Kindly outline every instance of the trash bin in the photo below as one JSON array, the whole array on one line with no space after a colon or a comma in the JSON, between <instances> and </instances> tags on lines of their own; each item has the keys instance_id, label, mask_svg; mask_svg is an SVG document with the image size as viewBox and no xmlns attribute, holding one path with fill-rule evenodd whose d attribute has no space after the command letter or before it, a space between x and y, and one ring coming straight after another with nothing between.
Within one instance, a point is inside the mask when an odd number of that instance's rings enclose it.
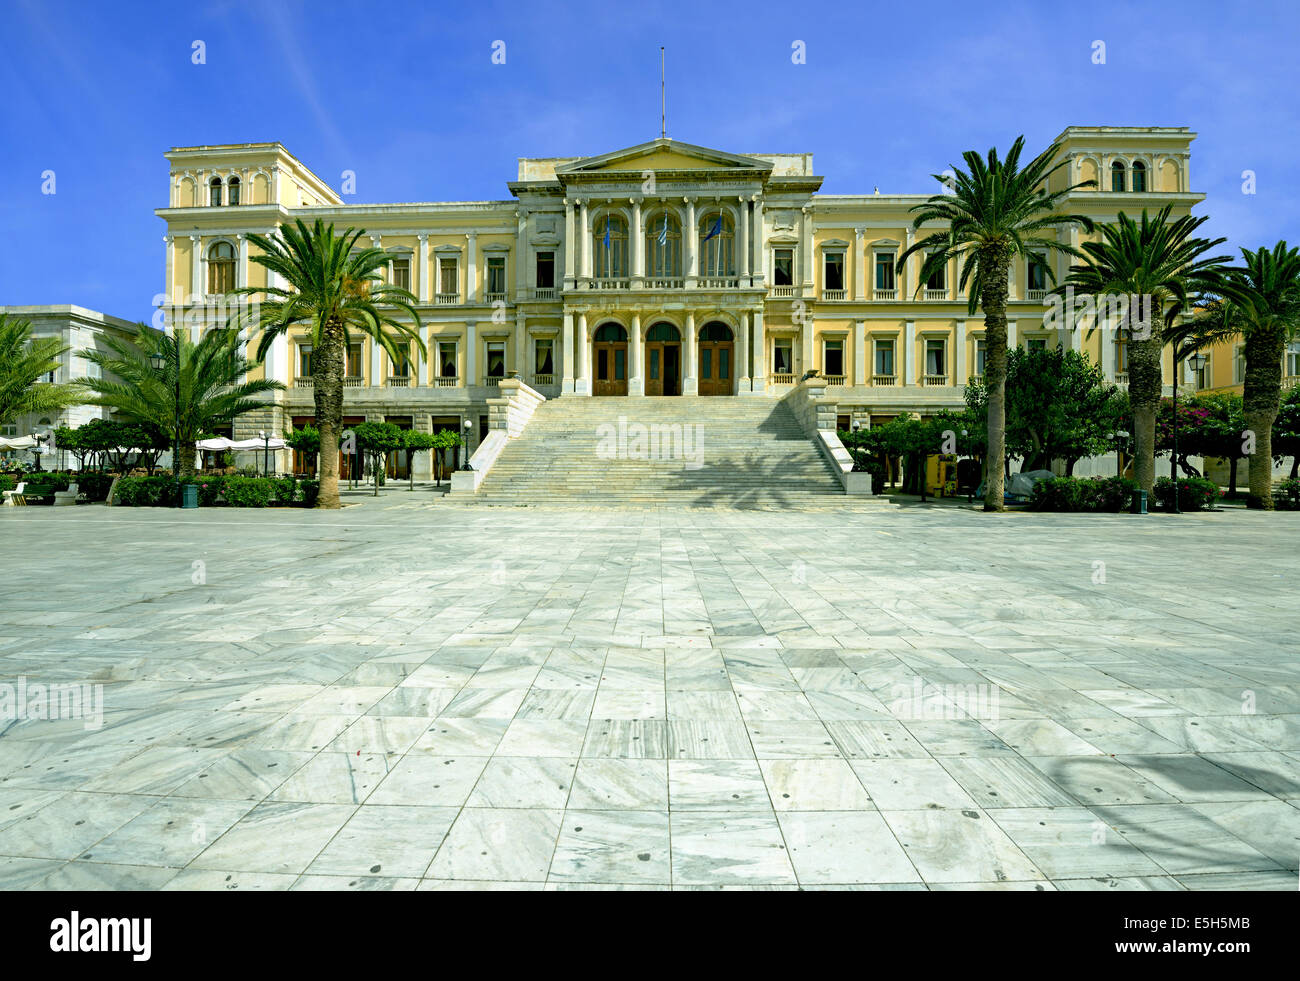
<instances>
[{"instance_id":1,"label":"trash bin","mask_svg":"<svg viewBox=\"0 0 1300 981\"><path fill-rule=\"evenodd\" d=\"M197 485L191 484L182 485L182 508L189 509L198 507L198 489Z\"/></svg>"},{"instance_id":2,"label":"trash bin","mask_svg":"<svg viewBox=\"0 0 1300 981\"><path fill-rule=\"evenodd\" d=\"M1148 514L1148 496L1147 491L1140 489L1135 489L1132 491L1131 504L1131 514Z\"/></svg>"}]
</instances>

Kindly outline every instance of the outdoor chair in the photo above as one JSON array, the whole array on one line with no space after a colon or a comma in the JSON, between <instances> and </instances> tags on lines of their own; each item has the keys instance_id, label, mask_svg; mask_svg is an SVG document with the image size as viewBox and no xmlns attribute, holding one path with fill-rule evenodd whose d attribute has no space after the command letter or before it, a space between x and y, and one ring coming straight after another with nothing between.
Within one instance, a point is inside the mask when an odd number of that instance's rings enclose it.
<instances>
[{"instance_id":1,"label":"outdoor chair","mask_svg":"<svg viewBox=\"0 0 1300 981\"><path fill-rule=\"evenodd\" d=\"M19 482L14 490L8 490L3 492L4 506L13 506L26 505L25 494L26 482Z\"/></svg>"}]
</instances>

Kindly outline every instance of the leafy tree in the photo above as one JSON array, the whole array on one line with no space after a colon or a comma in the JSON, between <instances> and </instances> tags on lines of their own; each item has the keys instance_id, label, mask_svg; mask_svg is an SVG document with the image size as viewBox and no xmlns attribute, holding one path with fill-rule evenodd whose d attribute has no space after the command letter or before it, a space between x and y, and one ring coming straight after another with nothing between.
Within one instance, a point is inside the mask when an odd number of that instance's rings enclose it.
<instances>
[{"instance_id":1,"label":"leafy tree","mask_svg":"<svg viewBox=\"0 0 1300 981\"><path fill-rule=\"evenodd\" d=\"M384 422L380 423L365 422L353 426L353 433L357 448L364 456L367 462L367 470L372 476L374 483L374 496L378 496L378 489L388 453L403 447L404 433L396 424Z\"/></svg>"},{"instance_id":2,"label":"leafy tree","mask_svg":"<svg viewBox=\"0 0 1300 981\"><path fill-rule=\"evenodd\" d=\"M151 476L161 453L169 447L168 434L158 426L151 424L140 424L116 420L92 419L73 432L75 441L82 455L93 455L97 461L110 464L115 471L122 474L128 473L133 449L139 453L136 463Z\"/></svg>"},{"instance_id":3,"label":"leafy tree","mask_svg":"<svg viewBox=\"0 0 1300 981\"><path fill-rule=\"evenodd\" d=\"M953 167L954 176L933 175L951 193L940 193L911 209L916 215L913 225L918 229L926 222L941 222L947 227L914 243L899 256L894 267L899 270L912 253L926 254L916 285L918 291L931 275L947 268L950 261L960 260L960 285L969 292L969 313L983 310L987 348L986 359L988 470L984 510L1000 512L1004 508L1006 352L1007 348L1006 308L1010 265L1016 257L1028 258L1061 252L1080 257L1080 252L1058 240L1059 229L1075 225L1091 231L1093 223L1087 216L1057 213L1069 192L1096 183L1089 181L1049 190L1051 176L1068 163L1064 156L1055 162L1061 148L1056 142L1022 168L1019 164L1025 138L1018 137L1003 161L992 148L984 160L973 150L962 154L967 170ZM1054 279L1051 262L1043 264L1049 278Z\"/></svg>"},{"instance_id":4,"label":"leafy tree","mask_svg":"<svg viewBox=\"0 0 1300 981\"><path fill-rule=\"evenodd\" d=\"M316 464L312 471L318 470L318 461L320 450L320 432L315 426L308 424L299 428L286 430L284 436L287 445L302 454L310 461Z\"/></svg>"},{"instance_id":5,"label":"leafy tree","mask_svg":"<svg viewBox=\"0 0 1300 981\"><path fill-rule=\"evenodd\" d=\"M1152 493L1154 483L1155 424L1162 393L1162 352L1167 340L1166 332L1192 310L1196 296L1222 293L1226 256L1207 255L1226 239L1207 240L1194 234L1208 218L1185 216L1171 221L1172 206L1165 206L1152 218L1145 209L1139 222L1120 211L1115 224L1101 226L1102 240L1084 243L1085 264L1073 265L1064 285L1099 299L1117 295L1141 299L1128 305L1119 328L1128 338L1129 398L1133 414L1134 476L1140 488Z\"/></svg>"},{"instance_id":6,"label":"leafy tree","mask_svg":"<svg viewBox=\"0 0 1300 981\"><path fill-rule=\"evenodd\" d=\"M1296 384L1283 395L1279 412L1273 424L1272 446L1276 462L1279 466L1287 455L1293 459L1289 478L1295 480L1300 474L1300 384Z\"/></svg>"},{"instance_id":7,"label":"leafy tree","mask_svg":"<svg viewBox=\"0 0 1300 981\"><path fill-rule=\"evenodd\" d=\"M454 451L463 444L460 432L455 430L443 430L434 434L435 443L433 448L437 455L438 461L438 480L436 486L441 487L441 474L447 467L447 457L448 451Z\"/></svg>"},{"instance_id":8,"label":"leafy tree","mask_svg":"<svg viewBox=\"0 0 1300 981\"><path fill-rule=\"evenodd\" d=\"M439 444L439 434L427 433L414 430L403 430L402 448L407 450L410 454L434 450ZM408 458L408 467L409 489L413 490L413 475L414 469L413 458Z\"/></svg>"},{"instance_id":9,"label":"leafy tree","mask_svg":"<svg viewBox=\"0 0 1300 981\"><path fill-rule=\"evenodd\" d=\"M197 440L243 413L266 405L256 397L285 387L279 382L265 379L240 382L240 378L256 366L242 356L236 331L211 329L195 344L186 329L168 335L142 324L133 340L107 337L108 351L86 350L81 355L102 369L103 378L82 378L76 383L95 395L85 401L116 410L124 422L131 422L166 433L179 453L172 466L179 476L193 476ZM162 370L153 368L154 357L162 357Z\"/></svg>"},{"instance_id":10,"label":"leafy tree","mask_svg":"<svg viewBox=\"0 0 1300 981\"><path fill-rule=\"evenodd\" d=\"M407 290L384 284L381 271L391 257L374 247L355 247L364 230L348 228L336 236L334 226L317 219L310 228L300 219L269 237L251 233L248 240L262 251L251 259L277 274L284 287L244 287L235 294L264 294L265 298L238 314L237 323L262 332L256 354L261 360L277 338L297 327L307 327L311 338L316 418L320 434L319 508L339 508L338 453L343 414L344 357L353 331L370 337L396 361L406 357L412 344L423 358L425 352L419 338L420 319L415 307L416 297ZM396 311L403 311L413 319L413 326L393 318Z\"/></svg>"},{"instance_id":11,"label":"leafy tree","mask_svg":"<svg viewBox=\"0 0 1300 981\"><path fill-rule=\"evenodd\" d=\"M61 355L68 351L68 347L55 337L33 339L31 322L0 314L0 425L16 422L19 417L30 414L56 413L79 402L82 392L74 385L49 383L41 380L59 368Z\"/></svg>"},{"instance_id":12,"label":"leafy tree","mask_svg":"<svg viewBox=\"0 0 1300 981\"><path fill-rule=\"evenodd\" d=\"M1079 459L1106 452L1114 447L1114 433L1122 427L1127 407L1119 388L1105 383L1100 366L1092 364L1086 354L1068 349L1031 351L1018 347L1007 352L1006 405L1005 423L1007 455L1024 459L1023 470L1050 470L1053 460L1064 459L1068 476ZM988 385L975 378L965 388L965 399L972 416L987 414Z\"/></svg>"}]
</instances>

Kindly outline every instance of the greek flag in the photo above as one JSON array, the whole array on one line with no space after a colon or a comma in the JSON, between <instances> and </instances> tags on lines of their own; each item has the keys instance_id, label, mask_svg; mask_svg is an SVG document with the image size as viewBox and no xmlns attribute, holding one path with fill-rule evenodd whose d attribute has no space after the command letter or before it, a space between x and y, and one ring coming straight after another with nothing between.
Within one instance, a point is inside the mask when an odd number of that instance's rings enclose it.
<instances>
[{"instance_id":1,"label":"greek flag","mask_svg":"<svg viewBox=\"0 0 1300 981\"><path fill-rule=\"evenodd\" d=\"M667 231L666 214L664 217L662 226L657 239L659 245L662 246L666 245L667 235Z\"/></svg>"}]
</instances>

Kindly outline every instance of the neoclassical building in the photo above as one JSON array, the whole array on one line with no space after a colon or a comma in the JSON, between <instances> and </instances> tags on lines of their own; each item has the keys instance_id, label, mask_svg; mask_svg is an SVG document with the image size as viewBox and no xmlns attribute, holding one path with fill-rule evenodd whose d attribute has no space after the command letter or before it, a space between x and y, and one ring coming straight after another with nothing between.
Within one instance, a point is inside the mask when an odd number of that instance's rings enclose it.
<instances>
[{"instance_id":1,"label":"neoclassical building","mask_svg":"<svg viewBox=\"0 0 1300 981\"><path fill-rule=\"evenodd\" d=\"M811 153L737 153L659 139L591 157L521 159L507 199L354 205L276 142L171 149L168 206L156 212L166 223L166 286L158 302L169 321L200 330L225 318L220 296L234 286L266 285L266 271L250 260L249 232L267 233L298 217L364 229L368 240L391 256L386 275L418 296L424 352L394 363L378 346L356 342L347 357L347 421L386 420L424 430L473 423L483 433L499 381L514 374L546 397L780 397L813 368L826 377L842 423L868 425L909 411L925 414L961 405L964 382L984 371L983 318L969 315L955 265L921 284L919 256L895 273L894 258L929 229L913 230L909 210L932 193L823 194ZM1097 181L1095 188L1073 192L1066 208L1103 222L1170 203L1181 216L1205 197L1191 189L1189 162L1193 133L1182 127L1068 127L1059 137L1067 164L1055 177L1061 182ZM1044 322L1047 261L1063 276L1066 260L1059 256L1019 263L1011 272L1010 343L1083 349L1120 385L1126 381L1125 340L1111 331L1064 331ZM311 346L306 338L281 338L260 369L288 387L264 412L241 418L237 436L304 423L312 418ZM1078 230L1062 230L1064 240L1079 244Z\"/></svg>"}]
</instances>

